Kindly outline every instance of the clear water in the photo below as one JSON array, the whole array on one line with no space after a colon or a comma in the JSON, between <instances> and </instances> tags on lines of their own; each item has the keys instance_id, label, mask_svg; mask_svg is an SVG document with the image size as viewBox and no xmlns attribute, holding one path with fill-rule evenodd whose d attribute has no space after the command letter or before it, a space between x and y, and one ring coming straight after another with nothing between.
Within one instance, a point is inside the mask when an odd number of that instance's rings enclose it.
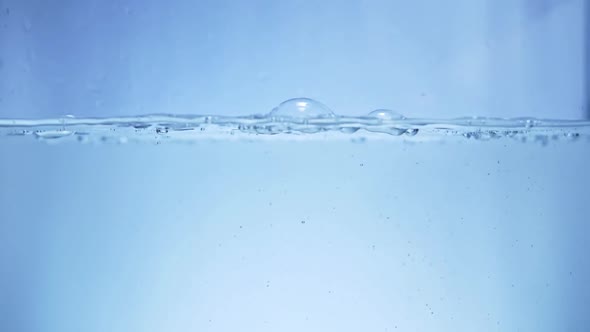
<instances>
[{"instance_id":1,"label":"clear water","mask_svg":"<svg viewBox=\"0 0 590 332\"><path fill-rule=\"evenodd\" d=\"M288 100L268 115L241 117L153 115L130 118L90 119L0 120L0 331L571 331L586 331L589 325L590 275L589 138L589 122L577 121L469 118L448 120L414 119L383 109L358 118L339 117L323 105L307 99Z\"/></svg>"}]
</instances>

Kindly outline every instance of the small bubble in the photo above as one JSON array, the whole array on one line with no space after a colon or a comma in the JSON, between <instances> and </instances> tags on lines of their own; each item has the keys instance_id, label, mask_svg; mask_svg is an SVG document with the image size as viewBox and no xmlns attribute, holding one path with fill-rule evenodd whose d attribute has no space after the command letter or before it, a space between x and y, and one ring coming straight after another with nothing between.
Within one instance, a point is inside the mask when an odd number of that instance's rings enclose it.
<instances>
[{"instance_id":1,"label":"small bubble","mask_svg":"<svg viewBox=\"0 0 590 332\"><path fill-rule=\"evenodd\" d=\"M511 138L516 136L519 132L515 130L511 130L507 131L503 131L503 133L502 134L507 137L510 137Z\"/></svg>"},{"instance_id":2,"label":"small bubble","mask_svg":"<svg viewBox=\"0 0 590 332\"><path fill-rule=\"evenodd\" d=\"M406 117L399 113L395 111L387 109L378 109L369 113L368 116L371 117L377 118L383 120L401 120L406 119Z\"/></svg>"},{"instance_id":3,"label":"small bubble","mask_svg":"<svg viewBox=\"0 0 590 332\"><path fill-rule=\"evenodd\" d=\"M57 139L70 136L74 134L74 132L73 131L63 130L47 130L45 131L37 131L34 133L37 138L42 139Z\"/></svg>"},{"instance_id":4,"label":"small bubble","mask_svg":"<svg viewBox=\"0 0 590 332\"><path fill-rule=\"evenodd\" d=\"M328 118L335 117L335 114L325 105L319 102L309 98L294 98L283 102L271 111L270 115L274 117L285 118L305 119L310 118Z\"/></svg>"},{"instance_id":5,"label":"small bubble","mask_svg":"<svg viewBox=\"0 0 590 332\"><path fill-rule=\"evenodd\" d=\"M412 129L407 129L405 133L406 135L411 136L415 136L419 131L419 129L415 128L410 128Z\"/></svg>"},{"instance_id":6,"label":"small bubble","mask_svg":"<svg viewBox=\"0 0 590 332\"><path fill-rule=\"evenodd\" d=\"M399 136L405 133L406 133L406 129L394 127L378 127L370 128L368 127L364 129L368 130L367 131L384 133L389 134L393 136Z\"/></svg>"},{"instance_id":7,"label":"small bubble","mask_svg":"<svg viewBox=\"0 0 590 332\"><path fill-rule=\"evenodd\" d=\"M133 123L132 126L136 129L143 129L148 128L152 125L145 123L141 123L137 122L139 123Z\"/></svg>"},{"instance_id":8,"label":"small bubble","mask_svg":"<svg viewBox=\"0 0 590 332\"><path fill-rule=\"evenodd\" d=\"M344 127L340 128L340 130L343 134L344 133L350 134L354 133L359 130L359 127Z\"/></svg>"},{"instance_id":9,"label":"small bubble","mask_svg":"<svg viewBox=\"0 0 590 332\"><path fill-rule=\"evenodd\" d=\"M463 133L463 136L467 138L472 138L476 140L480 140L484 141L492 139L496 139L502 137L495 131L477 131L475 132L471 132Z\"/></svg>"},{"instance_id":10,"label":"small bubble","mask_svg":"<svg viewBox=\"0 0 590 332\"><path fill-rule=\"evenodd\" d=\"M156 133L160 134L164 134L168 133L169 129L166 127L163 128L159 127L157 128L156 129Z\"/></svg>"}]
</instances>

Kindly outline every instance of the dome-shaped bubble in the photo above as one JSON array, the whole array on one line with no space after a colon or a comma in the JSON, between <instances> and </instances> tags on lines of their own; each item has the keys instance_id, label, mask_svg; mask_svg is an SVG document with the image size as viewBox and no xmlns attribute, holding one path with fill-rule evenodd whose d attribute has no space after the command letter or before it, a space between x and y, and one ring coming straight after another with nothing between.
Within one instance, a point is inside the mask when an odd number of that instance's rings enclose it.
<instances>
[{"instance_id":1,"label":"dome-shaped bubble","mask_svg":"<svg viewBox=\"0 0 590 332\"><path fill-rule=\"evenodd\" d=\"M303 119L310 118L322 118L333 117L336 115L326 106L319 102L309 98L293 98L283 102L271 111L270 115L274 117Z\"/></svg>"},{"instance_id":2,"label":"dome-shaped bubble","mask_svg":"<svg viewBox=\"0 0 590 332\"><path fill-rule=\"evenodd\" d=\"M369 117L372 117L384 120L401 120L406 119L406 117L399 113L395 111L387 109L378 109L369 113Z\"/></svg>"}]
</instances>

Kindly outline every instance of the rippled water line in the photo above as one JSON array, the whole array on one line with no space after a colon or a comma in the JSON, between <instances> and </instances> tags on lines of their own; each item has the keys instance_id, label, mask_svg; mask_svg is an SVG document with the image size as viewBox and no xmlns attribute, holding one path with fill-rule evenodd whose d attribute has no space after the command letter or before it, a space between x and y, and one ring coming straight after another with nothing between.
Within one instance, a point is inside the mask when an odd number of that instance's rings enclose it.
<instances>
[{"instance_id":1,"label":"rippled water line","mask_svg":"<svg viewBox=\"0 0 590 332\"><path fill-rule=\"evenodd\" d=\"M454 136L484 140L506 137L524 139L532 138L545 143L550 139L576 139L582 136L590 137L590 120L571 120L523 118L495 118L469 117L449 119L417 118L408 118L393 110L383 109L375 110L364 116L339 116L322 103L308 98L294 98L283 102L273 109L270 113L245 116L194 115L159 114L102 118L97 117L77 118L72 116L44 119L0 119L0 136L33 136L40 139L52 140L75 136L81 141L118 139L126 141L152 139L159 140L193 140L206 138L227 139L230 135L236 138L286 137L291 138L311 138L312 134L322 133L321 137L359 139L397 137L424 139Z\"/></svg>"},{"instance_id":2,"label":"rippled water line","mask_svg":"<svg viewBox=\"0 0 590 332\"><path fill-rule=\"evenodd\" d=\"M381 119L365 116L354 117L344 116L337 116L329 118L295 118L260 115L244 116L216 116L194 115L153 114L149 115L101 118L97 117L77 118L71 117L36 119L0 119L0 128L17 128L51 126L61 126L65 127L78 126L109 126L116 125L125 126L146 127L158 125L176 125L197 126L205 124L228 125L262 125L279 124L286 125L290 124L299 125L335 126L356 125L365 127L378 126L402 126L407 127L438 126L442 128L467 127L524 129L539 128L570 128L574 127L583 128L590 127L590 120L571 120L524 118L498 118L468 117L447 119L425 118Z\"/></svg>"},{"instance_id":3,"label":"rippled water line","mask_svg":"<svg viewBox=\"0 0 590 332\"><path fill-rule=\"evenodd\" d=\"M276 139L281 138L296 139L330 138L360 140L369 139L384 139L400 137L409 140L421 140L440 139L444 137L457 137L480 140L488 140L508 137L523 140L536 141L546 144L551 140L576 140L581 137L590 138L590 121L564 120L544 120L528 118L509 119L491 118L427 119L398 118L350 117L336 116L332 117L296 118L258 115L233 117L226 116L168 115L143 115L145 116L102 118L62 118L29 120L23 119L0 119L0 136L30 136L43 140L55 140L76 139L83 142L91 141L106 142L114 141L121 143L129 141L194 141L204 139Z\"/></svg>"}]
</instances>

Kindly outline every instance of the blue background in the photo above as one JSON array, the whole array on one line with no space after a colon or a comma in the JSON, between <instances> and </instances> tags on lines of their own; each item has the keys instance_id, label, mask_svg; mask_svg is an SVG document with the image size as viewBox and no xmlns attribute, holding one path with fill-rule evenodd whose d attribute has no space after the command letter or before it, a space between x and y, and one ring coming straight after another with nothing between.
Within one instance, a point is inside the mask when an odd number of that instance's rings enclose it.
<instances>
[{"instance_id":1,"label":"blue background","mask_svg":"<svg viewBox=\"0 0 590 332\"><path fill-rule=\"evenodd\" d=\"M68 0L0 0L0 117L49 117L71 114L82 116L132 115L150 113L186 113L241 114L265 113L284 99L304 96L320 100L341 114L360 115L377 108L392 108L410 116L447 117L468 115L491 116L530 116L560 118L583 118L588 111L587 84L587 0L479 0L431 1L353 0L349 1L261 0L244 1Z\"/></svg>"}]
</instances>

